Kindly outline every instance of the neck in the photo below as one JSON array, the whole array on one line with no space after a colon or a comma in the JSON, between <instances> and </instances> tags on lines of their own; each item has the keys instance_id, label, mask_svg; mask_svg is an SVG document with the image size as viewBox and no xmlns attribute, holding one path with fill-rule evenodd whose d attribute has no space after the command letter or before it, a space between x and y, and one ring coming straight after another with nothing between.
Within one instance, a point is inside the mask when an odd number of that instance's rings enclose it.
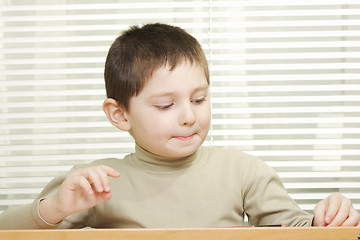
<instances>
[{"instance_id":1,"label":"neck","mask_svg":"<svg viewBox=\"0 0 360 240\"><path fill-rule=\"evenodd\" d=\"M144 149L137 145L135 147L136 154L136 158L134 162L137 165L145 169L150 171L163 172L170 172L177 171L190 168L196 164L198 159L201 152L201 146L197 151L190 155L182 157L170 157L160 156L152 153Z\"/></svg>"}]
</instances>

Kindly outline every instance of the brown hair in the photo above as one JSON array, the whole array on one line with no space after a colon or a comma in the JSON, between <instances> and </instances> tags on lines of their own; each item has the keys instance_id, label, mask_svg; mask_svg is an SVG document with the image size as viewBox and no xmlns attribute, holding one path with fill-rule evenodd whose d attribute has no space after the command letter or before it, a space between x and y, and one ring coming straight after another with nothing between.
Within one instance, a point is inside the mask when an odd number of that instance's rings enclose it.
<instances>
[{"instance_id":1,"label":"brown hair","mask_svg":"<svg viewBox=\"0 0 360 240\"><path fill-rule=\"evenodd\" d=\"M209 73L207 60L199 42L184 30L178 27L165 24L156 23L154 24L147 24L142 27L137 26L133 26L118 37L113 43L110 48L106 59L104 75L107 97L115 99L118 104L128 110L130 98L135 95L139 94L148 79L151 78L152 73L165 64L169 65L171 70L184 60L188 60L191 63L195 62L203 68L208 82L209 82Z\"/></svg>"}]
</instances>

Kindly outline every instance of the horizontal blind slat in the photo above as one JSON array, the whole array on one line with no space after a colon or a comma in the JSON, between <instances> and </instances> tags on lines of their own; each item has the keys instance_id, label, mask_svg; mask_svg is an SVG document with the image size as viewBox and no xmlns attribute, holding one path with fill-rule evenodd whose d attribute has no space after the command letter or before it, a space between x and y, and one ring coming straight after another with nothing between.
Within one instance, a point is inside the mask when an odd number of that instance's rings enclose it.
<instances>
[{"instance_id":1,"label":"horizontal blind slat","mask_svg":"<svg viewBox=\"0 0 360 240\"><path fill-rule=\"evenodd\" d=\"M261 158L278 172L291 196L306 210L311 212L316 202L325 197L333 191L344 191L354 202L358 210L360 201L358 179L360 166L359 137L360 133L359 96L360 22L358 18L359 6L358 0L291 1L287 0L217 1L160 1L151 2L123 1L94 2L79 4L36 4L32 1L17 5L12 2L0 3L0 20L0 191L4 192L5 199L0 199L0 212L8 206L30 203L45 184L55 176L64 173L74 164L80 164L103 158L122 157L134 150L134 142L128 132L119 132L107 121L101 109L102 102L105 97L103 74L103 65L109 45L117 35L131 25L154 21L165 22L183 27L200 40L210 64L212 111L211 128L205 146L235 147ZM27 175L26 169L31 169L31 174Z\"/></svg>"}]
</instances>

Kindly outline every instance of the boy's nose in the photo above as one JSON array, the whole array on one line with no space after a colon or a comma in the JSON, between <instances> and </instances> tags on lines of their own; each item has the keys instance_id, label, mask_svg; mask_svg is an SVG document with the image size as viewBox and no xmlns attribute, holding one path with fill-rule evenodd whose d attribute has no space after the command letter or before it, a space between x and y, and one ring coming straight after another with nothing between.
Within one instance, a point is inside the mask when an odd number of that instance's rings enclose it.
<instances>
[{"instance_id":1,"label":"boy's nose","mask_svg":"<svg viewBox=\"0 0 360 240\"><path fill-rule=\"evenodd\" d=\"M186 125L190 126L194 124L196 120L196 114L195 110L192 105L191 103L187 104L184 104L182 108L180 110L180 114L179 121L182 126Z\"/></svg>"}]
</instances>

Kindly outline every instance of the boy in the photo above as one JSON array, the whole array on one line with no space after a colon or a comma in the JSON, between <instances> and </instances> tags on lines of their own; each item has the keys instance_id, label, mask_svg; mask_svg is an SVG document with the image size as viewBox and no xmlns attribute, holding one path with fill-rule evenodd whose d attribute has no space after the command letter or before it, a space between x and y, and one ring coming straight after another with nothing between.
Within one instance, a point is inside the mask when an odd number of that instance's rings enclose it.
<instances>
[{"instance_id":1,"label":"boy","mask_svg":"<svg viewBox=\"0 0 360 240\"><path fill-rule=\"evenodd\" d=\"M276 173L260 160L236 149L208 147L200 147L207 135L210 124L209 77L207 61L199 43L182 29L164 24L149 24L140 28L135 26L118 37L110 48L105 65L105 79L108 98L103 105L104 112L111 123L120 130L129 131L136 143L136 152L127 156L123 159L103 159L84 166L75 167L66 175L55 178L32 204L7 210L0 217L0 229L73 228L91 227L98 228L138 228L221 227L238 226L243 224L245 213L252 225L283 224L290 226L359 226L359 214L348 199L339 194L334 194L319 203L314 210L314 217L299 209L296 203L289 197Z\"/></svg>"}]
</instances>

